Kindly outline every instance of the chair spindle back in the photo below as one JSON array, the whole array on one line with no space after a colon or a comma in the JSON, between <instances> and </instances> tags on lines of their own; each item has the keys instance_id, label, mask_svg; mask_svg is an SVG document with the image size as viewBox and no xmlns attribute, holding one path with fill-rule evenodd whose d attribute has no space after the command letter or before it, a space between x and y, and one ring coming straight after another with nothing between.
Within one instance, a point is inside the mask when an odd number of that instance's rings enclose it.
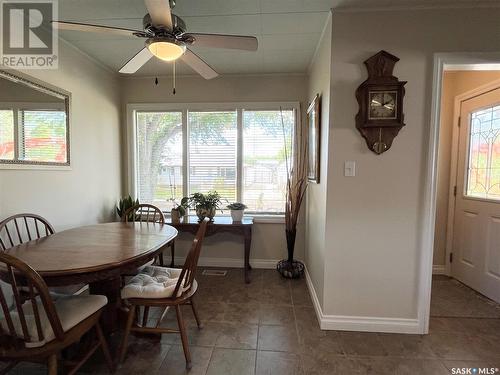
<instances>
[{"instance_id":1,"label":"chair spindle back","mask_svg":"<svg viewBox=\"0 0 500 375\"><path fill-rule=\"evenodd\" d=\"M173 294L174 296L178 296L180 290L184 292L188 292L191 288L193 284L195 277L203 240L204 239L209 221L209 218L205 218L200 224L199 228L196 235L194 239L190 250L188 253L180 275Z\"/></svg>"},{"instance_id":2,"label":"chair spindle back","mask_svg":"<svg viewBox=\"0 0 500 375\"><path fill-rule=\"evenodd\" d=\"M55 233L55 231L51 224L44 218L38 215L29 213L24 213L11 216L0 222L0 250L3 251L20 244L51 235Z\"/></svg>"},{"instance_id":3,"label":"chair spindle back","mask_svg":"<svg viewBox=\"0 0 500 375\"><path fill-rule=\"evenodd\" d=\"M153 205L149 204L140 204L126 210L122 217L122 222L151 222L163 224L165 223L165 218L163 212L157 207Z\"/></svg>"},{"instance_id":4,"label":"chair spindle back","mask_svg":"<svg viewBox=\"0 0 500 375\"><path fill-rule=\"evenodd\" d=\"M48 319L56 339L63 340L64 332L52 299L51 299L47 285L37 272L24 262L6 253L0 253L0 272L4 281L10 284L13 302L10 307L4 288L0 288L0 305L4 316L0 321L0 353L14 349L24 348L26 343L45 341L42 319ZM20 286L27 287L29 296L24 303L19 290Z\"/></svg>"}]
</instances>

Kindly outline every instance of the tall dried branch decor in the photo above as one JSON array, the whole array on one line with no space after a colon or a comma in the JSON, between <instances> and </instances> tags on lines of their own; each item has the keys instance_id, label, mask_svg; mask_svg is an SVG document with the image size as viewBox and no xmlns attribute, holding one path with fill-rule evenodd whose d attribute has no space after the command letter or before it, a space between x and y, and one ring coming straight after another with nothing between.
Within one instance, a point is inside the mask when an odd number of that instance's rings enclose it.
<instances>
[{"instance_id":1,"label":"tall dried branch decor","mask_svg":"<svg viewBox=\"0 0 500 375\"><path fill-rule=\"evenodd\" d=\"M296 135L292 146L295 152L289 151L282 109L280 108L282 128L284 141L285 158L287 179L285 206L285 228L287 244L288 258L279 262L277 268L280 273L285 277L294 278L302 276L304 267L302 263L294 260L294 251L298 220L301 206L303 200L308 186L307 173L307 140L306 133L303 126L298 126L295 130Z\"/></svg>"}]
</instances>

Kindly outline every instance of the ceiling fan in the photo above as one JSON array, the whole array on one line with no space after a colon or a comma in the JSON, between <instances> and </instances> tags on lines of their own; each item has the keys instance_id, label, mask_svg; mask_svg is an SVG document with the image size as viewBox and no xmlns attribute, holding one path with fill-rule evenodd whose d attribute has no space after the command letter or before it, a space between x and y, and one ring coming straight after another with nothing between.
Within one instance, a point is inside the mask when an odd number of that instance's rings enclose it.
<instances>
[{"instance_id":1,"label":"ceiling fan","mask_svg":"<svg viewBox=\"0 0 500 375\"><path fill-rule=\"evenodd\" d=\"M175 7L175 0L144 0L148 12L143 19L143 30L138 30L81 23L61 21L52 21L53 25L59 29L133 36L146 39L144 48L137 52L118 72L130 74L134 73L145 64L154 56L168 62L180 59L207 80L217 77L218 73L188 47L193 45L205 47L232 49L250 51L256 51L258 47L257 37L249 36L191 33L187 33L186 24L181 18L172 13L171 9Z\"/></svg>"}]
</instances>

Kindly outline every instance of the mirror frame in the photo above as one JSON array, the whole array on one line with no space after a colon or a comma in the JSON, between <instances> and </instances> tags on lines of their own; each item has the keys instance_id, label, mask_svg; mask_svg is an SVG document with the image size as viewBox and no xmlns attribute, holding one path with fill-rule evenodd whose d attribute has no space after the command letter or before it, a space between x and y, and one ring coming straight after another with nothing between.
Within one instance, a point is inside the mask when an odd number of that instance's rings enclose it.
<instances>
[{"instance_id":1,"label":"mirror frame","mask_svg":"<svg viewBox=\"0 0 500 375\"><path fill-rule=\"evenodd\" d=\"M0 170L4 167L18 167L22 166L31 167L42 166L55 167L69 167L71 164L71 146L70 115L70 101L71 97L70 94L63 91L57 88L48 87L49 85L31 77L23 77L5 70L0 70L0 78L6 79L12 82L24 85L38 91L64 100L64 106L66 114L66 163L36 161L14 160L6 160L0 159Z\"/></svg>"}]
</instances>

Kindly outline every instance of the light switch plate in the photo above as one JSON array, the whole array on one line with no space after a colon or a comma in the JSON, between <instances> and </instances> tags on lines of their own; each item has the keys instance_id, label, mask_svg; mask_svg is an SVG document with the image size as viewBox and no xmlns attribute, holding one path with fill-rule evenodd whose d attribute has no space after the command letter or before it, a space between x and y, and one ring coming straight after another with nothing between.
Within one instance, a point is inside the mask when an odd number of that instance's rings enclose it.
<instances>
[{"instance_id":1,"label":"light switch plate","mask_svg":"<svg viewBox=\"0 0 500 375\"><path fill-rule=\"evenodd\" d=\"M354 161L345 161L344 168L344 176L347 177L354 177L356 174L356 162Z\"/></svg>"}]
</instances>

